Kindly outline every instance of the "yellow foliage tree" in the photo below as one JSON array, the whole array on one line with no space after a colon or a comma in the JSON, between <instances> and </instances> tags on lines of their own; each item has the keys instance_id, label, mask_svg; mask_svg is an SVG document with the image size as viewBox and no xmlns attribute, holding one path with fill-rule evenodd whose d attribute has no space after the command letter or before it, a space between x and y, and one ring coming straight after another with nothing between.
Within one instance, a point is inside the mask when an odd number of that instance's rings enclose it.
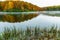
<instances>
[{"instance_id":1,"label":"yellow foliage tree","mask_svg":"<svg viewBox=\"0 0 60 40\"><path fill-rule=\"evenodd\" d=\"M8 1L21 1L19 0L5 0Z\"/></svg>"},{"instance_id":2,"label":"yellow foliage tree","mask_svg":"<svg viewBox=\"0 0 60 40\"><path fill-rule=\"evenodd\" d=\"M4 9L4 10L8 9L12 9L14 7L13 4L14 6L13 2L9 1L6 5Z\"/></svg>"},{"instance_id":3,"label":"yellow foliage tree","mask_svg":"<svg viewBox=\"0 0 60 40\"><path fill-rule=\"evenodd\" d=\"M30 3L24 2L25 1L15 0L17 1L11 0L7 0L3 2L1 2L1 8L2 6L1 10L3 11L38 11L43 10L43 9L37 6ZM15 10L15 9L16 9L17 10Z\"/></svg>"}]
</instances>

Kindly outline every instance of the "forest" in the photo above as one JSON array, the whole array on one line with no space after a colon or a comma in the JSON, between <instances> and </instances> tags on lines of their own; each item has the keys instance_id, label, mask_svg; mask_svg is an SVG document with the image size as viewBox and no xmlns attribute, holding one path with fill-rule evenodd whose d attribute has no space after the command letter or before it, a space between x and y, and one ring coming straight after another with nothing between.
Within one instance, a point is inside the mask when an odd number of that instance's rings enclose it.
<instances>
[{"instance_id":1,"label":"forest","mask_svg":"<svg viewBox=\"0 0 60 40\"><path fill-rule=\"evenodd\" d=\"M49 7L44 7L44 10L49 11L60 11L60 6L47 6Z\"/></svg>"},{"instance_id":2,"label":"forest","mask_svg":"<svg viewBox=\"0 0 60 40\"><path fill-rule=\"evenodd\" d=\"M37 6L27 2L21 1L3 1L1 2L0 0L0 13L1 11L6 12L23 12L36 11L42 11L43 9Z\"/></svg>"}]
</instances>

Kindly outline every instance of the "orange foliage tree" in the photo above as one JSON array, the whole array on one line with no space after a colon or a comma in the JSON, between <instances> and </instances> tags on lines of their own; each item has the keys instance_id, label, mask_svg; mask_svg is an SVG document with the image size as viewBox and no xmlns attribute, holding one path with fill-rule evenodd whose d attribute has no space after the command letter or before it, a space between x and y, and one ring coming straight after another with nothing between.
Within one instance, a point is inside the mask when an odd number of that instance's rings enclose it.
<instances>
[{"instance_id":1,"label":"orange foliage tree","mask_svg":"<svg viewBox=\"0 0 60 40\"><path fill-rule=\"evenodd\" d=\"M0 4L2 7L3 11L6 10L12 10L10 11L14 10L16 13L17 9L19 11L39 11L43 10L43 9L37 6L30 3L29 3L22 1L17 0L19 1L12 1L8 0L10 1L0 2L2 4ZM16 10L15 11L15 9L16 9Z\"/></svg>"},{"instance_id":2,"label":"orange foliage tree","mask_svg":"<svg viewBox=\"0 0 60 40\"><path fill-rule=\"evenodd\" d=\"M5 6L4 10L8 9L12 9L14 6L13 2L9 1Z\"/></svg>"}]
</instances>

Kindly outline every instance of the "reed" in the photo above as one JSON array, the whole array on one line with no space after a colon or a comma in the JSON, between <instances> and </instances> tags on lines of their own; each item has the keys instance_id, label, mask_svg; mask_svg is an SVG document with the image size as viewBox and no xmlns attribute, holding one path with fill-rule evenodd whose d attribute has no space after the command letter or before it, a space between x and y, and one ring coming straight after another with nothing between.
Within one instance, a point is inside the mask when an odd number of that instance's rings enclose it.
<instances>
[{"instance_id":1,"label":"reed","mask_svg":"<svg viewBox=\"0 0 60 40\"><path fill-rule=\"evenodd\" d=\"M15 27L11 29L9 28L4 28L4 32L0 35L0 40L60 40L60 30L56 30L58 29L53 27L50 29L45 28L43 29L35 27L34 29L26 27L28 28L25 30L16 29Z\"/></svg>"}]
</instances>

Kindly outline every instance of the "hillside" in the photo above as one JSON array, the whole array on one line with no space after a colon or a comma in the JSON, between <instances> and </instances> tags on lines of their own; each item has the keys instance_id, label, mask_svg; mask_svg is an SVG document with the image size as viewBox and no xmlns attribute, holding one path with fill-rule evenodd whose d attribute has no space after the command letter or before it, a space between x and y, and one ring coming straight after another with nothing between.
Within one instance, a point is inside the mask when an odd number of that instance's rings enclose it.
<instances>
[{"instance_id":1,"label":"hillside","mask_svg":"<svg viewBox=\"0 0 60 40\"><path fill-rule=\"evenodd\" d=\"M24 12L29 11L42 11L43 9L37 6L27 2L21 1L5 1L1 2L0 0L0 11L11 12L22 12L26 11Z\"/></svg>"},{"instance_id":2,"label":"hillside","mask_svg":"<svg viewBox=\"0 0 60 40\"><path fill-rule=\"evenodd\" d=\"M45 7L43 8L47 11L60 11L60 5L56 6L53 6Z\"/></svg>"}]
</instances>

